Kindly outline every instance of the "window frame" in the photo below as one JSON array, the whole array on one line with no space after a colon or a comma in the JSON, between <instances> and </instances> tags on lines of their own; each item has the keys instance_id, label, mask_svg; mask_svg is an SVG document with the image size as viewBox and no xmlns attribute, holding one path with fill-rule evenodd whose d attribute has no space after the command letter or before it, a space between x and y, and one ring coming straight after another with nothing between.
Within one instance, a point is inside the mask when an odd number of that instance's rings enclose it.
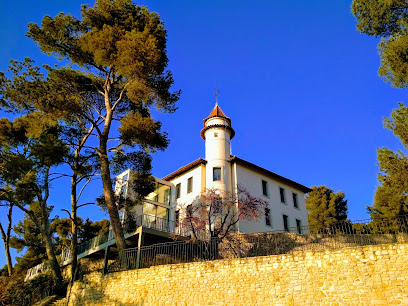
<instances>
[{"instance_id":1,"label":"window frame","mask_svg":"<svg viewBox=\"0 0 408 306\"><path fill-rule=\"evenodd\" d=\"M193 190L193 177L189 177L191 178L188 178L187 183L187 193L191 193Z\"/></svg>"},{"instance_id":2,"label":"window frame","mask_svg":"<svg viewBox=\"0 0 408 306\"><path fill-rule=\"evenodd\" d=\"M176 199L179 199L181 195L181 183L177 183L179 184L176 184Z\"/></svg>"},{"instance_id":3,"label":"window frame","mask_svg":"<svg viewBox=\"0 0 408 306\"><path fill-rule=\"evenodd\" d=\"M295 219L296 221L296 225L298 233L298 234L302 234L301 224L301 220L299 219Z\"/></svg>"},{"instance_id":4,"label":"window frame","mask_svg":"<svg viewBox=\"0 0 408 306\"><path fill-rule=\"evenodd\" d=\"M292 195L293 203L295 208L299 209L298 196L298 194L293 192L292 191Z\"/></svg>"},{"instance_id":5,"label":"window frame","mask_svg":"<svg viewBox=\"0 0 408 306\"><path fill-rule=\"evenodd\" d=\"M270 208L265 208L265 225L271 227L272 227L272 223L271 216Z\"/></svg>"},{"instance_id":6,"label":"window frame","mask_svg":"<svg viewBox=\"0 0 408 306\"><path fill-rule=\"evenodd\" d=\"M289 232L290 230L289 222L289 218L288 215L284 214L282 215L283 217L283 223L284 231Z\"/></svg>"},{"instance_id":7,"label":"window frame","mask_svg":"<svg viewBox=\"0 0 408 306\"><path fill-rule=\"evenodd\" d=\"M279 187L280 189L279 188L280 199L281 203L287 204L286 203L285 189L281 187Z\"/></svg>"},{"instance_id":8,"label":"window frame","mask_svg":"<svg viewBox=\"0 0 408 306\"><path fill-rule=\"evenodd\" d=\"M222 174L221 167L213 167L213 181L222 181ZM219 170L219 179L216 179L215 172L217 170Z\"/></svg>"},{"instance_id":9,"label":"window frame","mask_svg":"<svg viewBox=\"0 0 408 306\"><path fill-rule=\"evenodd\" d=\"M263 196L265 196L269 198L268 187L268 182L262 179L262 190Z\"/></svg>"}]
</instances>

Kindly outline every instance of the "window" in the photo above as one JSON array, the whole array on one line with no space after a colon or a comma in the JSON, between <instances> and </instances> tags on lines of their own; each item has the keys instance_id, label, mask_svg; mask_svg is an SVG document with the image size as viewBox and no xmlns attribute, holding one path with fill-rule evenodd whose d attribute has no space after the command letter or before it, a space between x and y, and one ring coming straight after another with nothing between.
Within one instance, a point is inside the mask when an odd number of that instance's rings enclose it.
<instances>
[{"instance_id":1,"label":"window","mask_svg":"<svg viewBox=\"0 0 408 306\"><path fill-rule=\"evenodd\" d=\"M214 137L218 137L218 133L214 133Z\"/></svg>"},{"instance_id":2,"label":"window","mask_svg":"<svg viewBox=\"0 0 408 306\"><path fill-rule=\"evenodd\" d=\"M121 187L120 192L120 196L124 198L126 198L127 192L127 184L123 184Z\"/></svg>"},{"instance_id":3,"label":"window","mask_svg":"<svg viewBox=\"0 0 408 306\"><path fill-rule=\"evenodd\" d=\"M271 226L272 225L271 222L270 210L269 208L265 208L265 223L267 226Z\"/></svg>"},{"instance_id":4,"label":"window","mask_svg":"<svg viewBox=\"0 0 408 306\"><path fill-rule=\"evenodd\" d=\"M177 228L179 226L179 222L180 212L181 211L177 210L175 212L175 222Z\"/></svg>"},{"instance_id":5,"label":"window","mask_svg":"<svg viewBox=\"0 0 408 306\"><path fill-rule=\"evenodd\" d=\"M282 188L280 188L280 198L282 203L285 203L285 190Z\"/></svg>"},{"instance_id":6,"label":"window","mask_svg":"<svg viewBox=\"0 0 408 306\"><path fill-rule=\"evenodd\" d=\"M221 168L217 167L214 167L213 170L213 181L221 181Z\"/></svg>"},{"instance_id":7,"label":"window","mask_svg":"<svg viewBox=\"0 0 408 306\"><path fill-rule=\"evenodd\" d=\"M267 191L268 187L267 189L268 186L266 181L262 180L262 188L263 194L264 196L268 196L268 189Z\"/></svg>"},{"instance_id":8,"label":"window","mask_svg":"<svg viewBox=\"0 0 408 306\"><path fill-rule=\"evenodd\" d=\"M127 182L128 180L129 175L127 172L122 178L122 182Z\"/></svg>"},{"instance_id":9,"label":"window","mask_svg":"<svg viewBox=\"0 0 408 306\"><path fill-rule=\"evenodd\" d=\"M176 185L176 198L180 198L181 188L181 183L180 183Z\"/></svg>"},{"instance_id":10,"label":"window","mask_svg":"<svg viewBox=\"0 0 408 306\"><path fill-rule=\"evenodd\" d=\"M295 193L293 193L293 199L294 207L297 208L298 208L297 194Z\"/></svg>"},{"instance_id":11,"label":"window","mask_svg":"<svg viewBox=\"0 0 408 306\"><path fill-rule=\"evenodd\" d=\"M170 205L170 188L165 190L164 191L164 204Z\"/></svg>"},{"instance_id":12,"label":"window","mask_svg":"<svg viewBox=\"0 0 408 306\"><path fill-rule=\"evenodd\" d=\"M193 177L189 177L191 178L188 178L187 185L187 193L191 193L193 189Z\"/></svg>"},{"instance_id":13,"label":"window","mask_svg":"<svg viewBox=\"0 0 408 306\"><path fill-rule=\"evenodd\" d=\"M289 230L288 216L287 215L283 215L283 220L284 230L288 232Z\"/></svg>"},{"instance_id":14,"label":"window","mask_svg":"<svg viewBox=\"0 0 408 306\"><path fill-rule=\"evenodd\" d=\"M296 219L296 225L298 234L301 234L302 233L301 224L301 220L297 219Z\"/></svg>"}]
</instances>

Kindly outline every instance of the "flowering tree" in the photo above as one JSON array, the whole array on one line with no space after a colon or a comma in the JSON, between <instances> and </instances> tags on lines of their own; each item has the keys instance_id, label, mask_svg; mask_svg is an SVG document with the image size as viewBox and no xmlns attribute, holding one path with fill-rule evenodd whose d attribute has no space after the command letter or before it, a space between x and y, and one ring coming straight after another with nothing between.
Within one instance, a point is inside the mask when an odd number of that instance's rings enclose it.
<instances>
[{"instance_id":1,"label":"flowering tree","mask_svg":"<svg viewBox=\"0 0 408 306\"><path fill-rule=\"evenodd\" d=\"M253 196L244 188L238 185L236 193L222 191L215 188L207 189L186 208L186 212L181 224L185 229L190 231L194 239L202 239L204 235L207 238L217 238L220 243L228 234L234 230L235 226L240 220L255 221L264 213L264 210L267 206L267 202L259 198Z\"/></svg>"}]
</instances>

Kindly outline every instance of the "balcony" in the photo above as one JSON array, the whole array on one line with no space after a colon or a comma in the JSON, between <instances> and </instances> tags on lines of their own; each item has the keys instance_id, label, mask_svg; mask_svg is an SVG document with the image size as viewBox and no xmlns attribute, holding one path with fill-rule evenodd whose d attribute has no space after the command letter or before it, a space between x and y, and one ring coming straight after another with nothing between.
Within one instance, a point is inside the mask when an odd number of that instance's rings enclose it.
<instances>
[{"instance_id":1,"label":"balcony","mask_svg":"<svg viewBox=\"0 0 408 306\"><path fill-rule=\"evenodd\" d=\"M152 215L144 214L135 217L134 219L130 218L126 221L123 224L125 239L127 239L138 234L138 229L141 228L150 230L155 234L161 235L165 234L169 236L172 234L178 236L187 237L187 232L182 230L181 227L177 227L175 222L157 217ZM107 247L115 244L115 240L113 231L111 228L110 230L78 245L77 250L77 259L84 257L101 250ZM61 265L68 265L72 260L71 249L65 249L61 255Z\"/></svg>"}]
</instances>

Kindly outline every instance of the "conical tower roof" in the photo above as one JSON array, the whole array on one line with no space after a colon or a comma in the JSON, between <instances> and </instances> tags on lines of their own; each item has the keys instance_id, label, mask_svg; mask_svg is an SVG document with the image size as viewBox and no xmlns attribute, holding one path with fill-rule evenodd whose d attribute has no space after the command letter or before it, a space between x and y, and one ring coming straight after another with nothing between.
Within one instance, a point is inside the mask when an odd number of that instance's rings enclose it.
<instances>
[{"instance_id":1,"label":"conical tower roof","mask_svg":"<svg viewBox=\"0 0 408 306\"><path fill-rule=\"evenodd\" d=\"M205 123L206 121L211 118L216 117L221 117L227 119L231 125L231 119L224 114L224 113L218 105L217 103L211 112L208 117L203 120L205 125Z\"/></svg>"},{"instance_id":2,"label":"conical tower roof","mask_svg":"<svg viewBox=\"0 0 408 306\"><path fill-rule=\"evenodd\" d=\"M225 115L225 114L218 105L218 103L217 102L215 106L209 115L208 117L203 120L204 126L204 127L201 131L201 136L205 141L205 133L208 129L216 127L222 127L228 129L230 132L230 139L231 139L235 136L235 132L231 126L231 119ZM223 118L228 122L222 123L213 123L209 125L207 125L207 121L212 118L216 118L214 117Z\"/></svg>"}]
</instances>

